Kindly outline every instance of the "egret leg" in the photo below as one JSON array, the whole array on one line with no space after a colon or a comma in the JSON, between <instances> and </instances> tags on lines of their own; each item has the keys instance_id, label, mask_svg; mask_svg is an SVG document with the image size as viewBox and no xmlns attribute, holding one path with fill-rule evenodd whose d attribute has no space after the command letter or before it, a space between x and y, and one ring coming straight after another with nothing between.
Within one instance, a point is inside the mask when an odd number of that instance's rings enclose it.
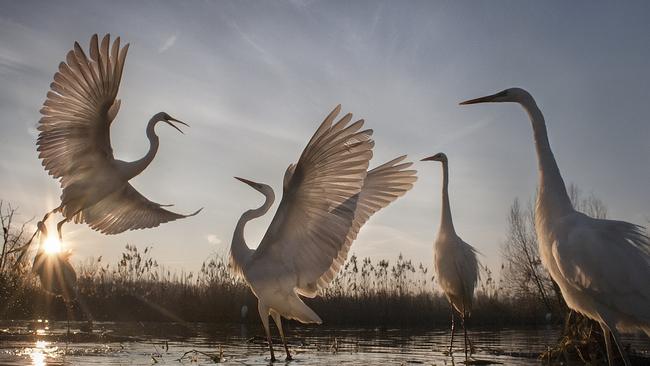
<instances>
[{"instance_id":1,"label":"egret leg","mask_svg":"<svg viewBox=\"0 0 650 366\"><path fill-rule=\"evenodd\" d=\"M464 347L465 359L467 362L468 358L468 348L467 346L468 342L467 329L466 331L465 320L466 314L463 314L462 318L461 316L461 324L463 328L464 336Z\"/></svg>"},{"instance_id":2,"label":"egret leg","mask_svg":"<svg viewBox=\"0 0 650 366\"><path fill-rule=\"evenodd\" d=\"M269 322L269 308L264 305L258 300L258 311L266 333L268 344L271 356L271 362L275 362L276 360L273 349L272 345L272 341L270 333Z\"/></svg>"},{"instance_id":3,"label":"egret leg","mask_svg":"<svg viewBox=\"0 0 650 366\"><path fill-rule=\"evenodd\" d=\"M282 320L280 314L273 310L271 310L271 315L278 329L286 352L286 360L288 361L292 360L292 357L288 348L283 331L282 324Z\"/></svg>"},{"instance_id":4,"label":"egret leg","mask_svg":"<svg viewBox=\"0 0 650 366\"><path fill-rule=\"evenodd\" d=\"M450 302L451 316L451 337L449 349L449 354L452 355L453 355L453 343L455 328L454 315L454 311L453 306Z\"/></svg>"},{"instance_id":5,"label":"egret leg","mask_svg":"<svg viewBox=\"0 0 650 366\"><path fill-rule=\"evenodd\" d=\"M606 350L608 361L609 366L613 366L614 365L613 360L613 352L611 342L610 332L606 325L604 323L600 323L602 329L606 347Z\"/></svg>"},{"instance_id":6,"label":"egret leg","mask_svg":"<svg viewBox=\"0 0 650 366\"><path fill-rule=\"evenodd\" d=\"M618 331L614 328L613 327L610 331L613 337L619 351L624 362L625 366L631 366L631 363L628 356L623 347Z\"/></svg>"}]
</instances>

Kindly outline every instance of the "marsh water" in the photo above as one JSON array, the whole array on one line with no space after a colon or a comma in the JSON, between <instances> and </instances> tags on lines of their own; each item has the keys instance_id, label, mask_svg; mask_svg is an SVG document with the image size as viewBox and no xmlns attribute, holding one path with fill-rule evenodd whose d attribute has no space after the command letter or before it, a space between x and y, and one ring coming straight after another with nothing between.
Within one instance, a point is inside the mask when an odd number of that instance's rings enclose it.
<instances>
[{"instance_id":1,"label":"marsh water","mask_svg":"<svg viewBox=\"0 0 650 366\"><path fill-rule=\"evenodd\" d=\"M261 328L240 324L227 325L164 323L127 323L101 322L95 323L92 330L84 329L85 323L76 322L70 323L70 334L66 329L66 322L40 321L0 321L0 365L152 365L213 364L218 362L235 365L268 365L270 360L266 344L261 337ZM393 364L402 365L416 364L440 365L463 364L462 333L457 335L453 359L445 353L449 340L449 329L427 330L334 328L325 326L306 327L290 324L286 329L294 360L286 364L296 365L329 364L350 365ZM539 329L502 329L498 330L476 329L469 332L474 346L473 360L478 364L530 365L544 363L535 357L557 340L559 330L552 328ZM634 348L648 352L647 338L627 338ZM284 364L284 352L279 339L274 339L276 356Z\"/></svg>"}]
</instances>

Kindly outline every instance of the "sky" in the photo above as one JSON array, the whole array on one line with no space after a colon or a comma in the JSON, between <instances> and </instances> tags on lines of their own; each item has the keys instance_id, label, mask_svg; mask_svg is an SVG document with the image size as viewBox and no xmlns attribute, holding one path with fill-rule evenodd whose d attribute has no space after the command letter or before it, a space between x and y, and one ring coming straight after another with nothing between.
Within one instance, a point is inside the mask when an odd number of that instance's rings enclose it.
<instances>
[{"instance_id":1,"label":"sky","mask_svg":"<svg viewBox=\"0 0 650 366\"><path fill-rule=\"evenodd\" d=\"M604 200L610 217L646 225L650 216L650 123L648 116L650 73L650 3L646 1L612 2L588 1L295 1L114 1L0 2L0 198L19 208L19 220L37 218L58 205L59 185L42 168L35 149L39 112L59 63L77 40L86 48L91 35L109 33L131 44L118 97L123 101L110 133L116 159L138 160L149 149L144 127L151 116L162 110L190 124L183 135L163 124L156 129L162 143L154 162L131 183L146 197L158 203L173 203L175 212L188 213L204 206L200 215L150 229L105 236L82 225L64 225L64 243L78 262L102 255L106 262L115 263L127 243L153 247L153 256L165 267L195 271L213 253L227 253L235 224L243 211L260 205L264 197L232 177L239 176L272 185L279 199L285 168L296 159L324 117L338 104L374 130L375 148L371 167L405 153L416 162L419 180L408 194L371 218L351 249L360 257L395 259L399 254L432 267L432 249L440 218L441 170L439 163L418 160L441 151L449 156L451 206L457 233L482 253L479 260L496 270L499 266L508 210L516 196L527 202L535 191L537 171L530 122L521 108L513 103L459 107L457 102L517 86L531 91L546 118L551 143L565 180ZM246 232L249 247L257 247L278 203L266 216L248 224Z\"/></svg>"}]
</instances>

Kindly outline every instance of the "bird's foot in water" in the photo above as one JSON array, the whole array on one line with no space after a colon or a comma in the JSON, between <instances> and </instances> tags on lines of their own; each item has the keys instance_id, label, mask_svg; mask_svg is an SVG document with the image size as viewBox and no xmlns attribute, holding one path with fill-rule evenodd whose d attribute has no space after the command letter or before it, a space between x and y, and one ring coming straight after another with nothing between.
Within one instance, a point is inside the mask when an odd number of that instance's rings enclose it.
<instances>
[{"instance_id":1,"label":"bird's foot in water","mask_svg":"<svg viewBox=\"0 0 650 366\"><path fill-rule=\"evenodd\" d=\"M293 359L291 355L290 354L286 354L288 355L286 356L285 361L292 361Z\"/></svg>"},{"instance_id":2,"label":"bird's foot in water","mask_svg":"<svg viewBox=\"0 0 650 366\"><path fill-rule=\"evenodd\" d=\"M277 361L274 355L272 355L270 359L271 364L272 363Z\"/></svg>"}]
</instances>

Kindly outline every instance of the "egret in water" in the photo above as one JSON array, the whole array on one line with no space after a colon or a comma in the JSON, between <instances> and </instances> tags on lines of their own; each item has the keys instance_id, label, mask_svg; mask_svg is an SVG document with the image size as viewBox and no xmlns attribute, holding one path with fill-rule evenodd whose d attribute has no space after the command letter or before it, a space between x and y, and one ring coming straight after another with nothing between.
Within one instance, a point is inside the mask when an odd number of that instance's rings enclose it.
<instances>
[{"instance_id":1,"label":"egret in water","mask_svg":"<svg viewBox=\"0 0 650 366\"><path fill-rule=\"evenodd\" d=\"M162 112L155 114L149 121L146 128L146 135L150 143L149 150L143 158L132 162L121 161L114 158L110 140L110 127L120 109L120 100L116 99L129 45L120 48L119 36L110 47L110 35L104 36L100 45L97 35L93 35L90 42L90 58L86 55L77 42L73 49L67 53L66 62L61 62L41 111L42 117L39 124L38 151L44 167L54 178L59 179L62 189L61 204L43 217L44 222L51 213L61 212L65 218L56 226L61 240L61 227L65 222L86 223L93 229L106 234L116 234L128 230L156 227L163 223L197 214L200 210L186 216L166 210L163 206L147 199L130 184L129 180L140 174L152 161L159 147L159 139L155 132L157 122L164 122L182 132L174 123L188 125Z\"/></svg>"},{"instance_id":2,"label":"egret in water","mask_svg":"<svg viewBox=\"0 0 650 366\"><path fill-rule=\"evenodd\" d=\"M532 123L538 163L539 183L535 212L535 222L540 254L543 264L559 287L568 307L600 323L604 336L609 364L614 364L610 333L626 365L631 365L620 339L620 332L643 331L650 336L650 287L647 282L650 277L650 239L644 234L643 227L627 222L592 218L574 209L567 193L566 188L550 146L544 118L533 97L525 90L518 88L510 88L495 94L462 102L460 105L493 102L518 102L528 114Z\"/></svg>"},{"instance_id":3,"label":"egret in water","mask_svg":"<svg viewBox=\"0 0 650 366\"><path fill-rule=\"evenodd\" d=\"M303 302L300 296L314 297L332 281L345 261L351 245L363 224L376 212L407 192L416 180L416 171L406 169L413 164L404 160L404 155L367 172L373 149L372 130L362 130L363 119L350 124L353 115L347 114L336 123L333 122L341 109L338 105L325 119L306 146L297 163L289 166L284 175L283 196L276 213L264 237L256 250L249 249L244 238L244 228L247 222L265 214L274 202L274 192L270 186L241 178L236 178L266 196L261 207L244 212L236 225L231 246L230 257L231 268L245 279L258 299L258 309L266 334L272 361L275 360L269 328L269 314L273 319L279 331L288 359L292 359L282 330L281 317L298 320L303 323L322 323L321 318Z\"/></svg>"},{"instance_id":4,"label":"egret in water","mask_svg":"<svg viewBox=\"0 0 650 366\"><path fill-rule=\"evenodd\" d=\"M465 320L471 314L473 294L477 282L479 269L475 250L472 246L465 242L456 234L452 219L448 189L448 159L445 153L438 153L432 156L422 159L422 161L441 161L443 174L442 195L442 206L441 220L434 248L434 259L436 272L439 283L449 301L451 308L451 339L448 353L452 354L454 331L454 309L460 316L464 334L465 356L467 360L467 336Z\"/></svg>"},{"instance_id":5,"label":"egret in water","mask_svg":"<svg viewBox=\"0 0 650 366\"><path fill-rule=\"evenodd\" d=\"M44 290L53 295L62 297L67 305L76 299L76 295L77 275L69 260L72 253L69 251L63 251L59 240L54 236L49 236L46 228L43 222L38 222L38 231L40 234L40 244L34 259L32 270L37 275Z\"/></svg>"},{"instance_id":6,"label":"egret in water","mask_svg":"<svg viewBox=\"0 0 650 366\"><path fill-rule=\"evenodd\" d=\"M44 223L41 221L37 223L37 233L40 233L40 243L35 256L33 263L32 271L37 275L44 290L54 296L63 298L66 307L67 315L67 331L69 335L69 322L72 315L72 309L73 303L77 298L77 277L76 272L69 261L72 252L62 250L61 243L56 236L49 236Z\"/></svg>"}]
</instances>

